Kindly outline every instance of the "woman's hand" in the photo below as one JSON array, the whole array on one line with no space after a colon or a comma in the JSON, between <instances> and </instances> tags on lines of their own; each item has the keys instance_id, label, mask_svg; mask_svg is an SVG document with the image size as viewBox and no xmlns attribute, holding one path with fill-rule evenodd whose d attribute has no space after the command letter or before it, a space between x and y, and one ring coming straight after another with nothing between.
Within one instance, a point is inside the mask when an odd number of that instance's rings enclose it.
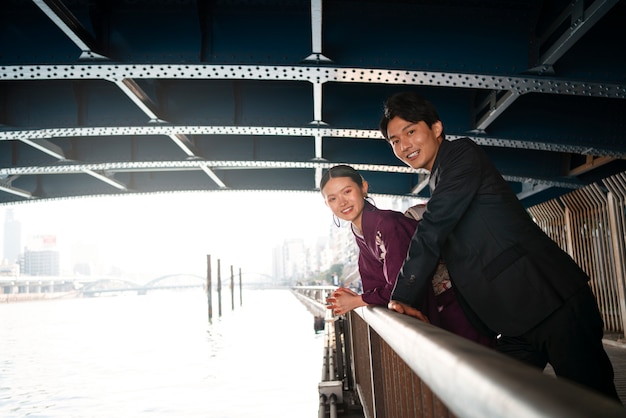
<instances>
[{"instance_id":1,"label":"woman's hand","mask_svg":"<svg viewBox=\"0 0 626 418\"><path fill-rule=\"evenodd\" d=\"M346 293L350 294L354 296L357 296L358 294L352 290L348 288L342 287L340 287L334 291L332 295L333 295L336 293Z\"/></svg>"},{"instance_id":2,"label":"woman's hand","mask_svg":"<svg viewBox=\"0 0 626 418\"><path fill-rule=\"evenodd\" d=\"M411 316L416 318L424 322L429 323L428 318L420 311L406 304L397 301L391 300L388 305L388 309L395 311L399 313Z\"/></svg>"},{"instance_id":3,"label":"woman's hand","mask_svg":"<svg viewBox=\"0 0 626 418\"><path fill-rule=\"evenodd\" d=\"M330 296L325 301L330 304L327 308L332 310L335 315L342 315L358 307L367 305L362 299L362 297L350 289L341 287L332 292Z\"/></svg>"}]
</instances>

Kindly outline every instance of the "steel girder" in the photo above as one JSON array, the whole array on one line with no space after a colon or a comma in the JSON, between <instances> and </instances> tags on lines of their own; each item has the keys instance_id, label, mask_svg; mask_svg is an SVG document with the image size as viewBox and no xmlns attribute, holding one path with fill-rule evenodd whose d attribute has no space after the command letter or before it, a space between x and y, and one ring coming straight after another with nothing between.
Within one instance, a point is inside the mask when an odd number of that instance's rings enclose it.
<instances>
[{"instance_id":1,"label":"steel girder","mask_svg":"<svg viewBox=\"0 0 626 418\"><path fill-rule=\"evenodd\" d=\"M415 89L437 105L448 139L468 136L484 147L526 206L541 202L624 170L626 95L626 58L623 52L625 1L449 1L250 0L246 1L17 0L0 3L0 205L27 200L79 196L193 190L292 190L315 191L323 170L337 163L350 163L364 172L373 193L407 196L428 194L423 181L427 173L409 169L394 157L377 129L384 98L397 91Z\"/></svg>"}]
</instances>

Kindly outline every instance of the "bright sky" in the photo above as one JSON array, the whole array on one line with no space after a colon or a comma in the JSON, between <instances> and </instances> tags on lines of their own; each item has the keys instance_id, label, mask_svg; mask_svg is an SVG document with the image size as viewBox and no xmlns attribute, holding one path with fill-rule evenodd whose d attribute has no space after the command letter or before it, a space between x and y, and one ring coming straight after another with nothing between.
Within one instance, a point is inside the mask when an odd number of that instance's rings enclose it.
<instances>
[{"instance_id":1,"label":"bright sky","mask_svg":"<svg viewBox=\"0 0 626 418\"><path fill-rule=\"evenodd\" d=\"M212 260L221 259L222 275L230 275L230 264L237 271L271 274L272 249L288 238L314 239L320 236L327 236L332 222L332 216L319 193L286 192L210 192L183 194L163 194L147 196L124 196L101 198L81 198L62 201L38 202L0 207L0 231L4 231L4 220L8 209L13 210L14 216L22 225L22 247L28 244L28 236L49 234L56 235L59 248L62 252L61 267L71 269L68 256L63 256L75 243L96 244L101 259L111 260L126 271L140 272L157 277L162 274L177 273L206 274L206 255L211 254Z\"/></svg>"}]
</instances>

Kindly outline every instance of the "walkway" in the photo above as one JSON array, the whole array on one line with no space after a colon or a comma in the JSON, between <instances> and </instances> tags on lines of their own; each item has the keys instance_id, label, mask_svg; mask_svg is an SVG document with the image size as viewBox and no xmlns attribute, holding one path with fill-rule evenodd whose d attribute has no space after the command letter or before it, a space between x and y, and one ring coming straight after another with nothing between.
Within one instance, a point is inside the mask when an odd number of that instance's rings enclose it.
<instances>
[{"instance_id":1,"label":"walkway","mask_svg":"<svg viewBox=\"0 0 626 418\"><path fill-rule=\"evenodd\" d=\"M610 358L614 368L615 376L614 380L618 393L623 404L626 405L626 341L622 340L618 341L606 338L605 341L605 349Z\"/></svg>"},{"instance_id":2,"label":"walkway","mask_svg":"<svg viewBox=\"0 0 626 418\"><path fill-rule=\"evenodd\" d=\"M617 336L607 335L604 340L605 349L613 365L615 376L614 380L618 394L623 404L626 405L626 341L622 339L618 340ZM546 374L555 375L549 364L545 371Z\"/></svg>"}]
</instances>

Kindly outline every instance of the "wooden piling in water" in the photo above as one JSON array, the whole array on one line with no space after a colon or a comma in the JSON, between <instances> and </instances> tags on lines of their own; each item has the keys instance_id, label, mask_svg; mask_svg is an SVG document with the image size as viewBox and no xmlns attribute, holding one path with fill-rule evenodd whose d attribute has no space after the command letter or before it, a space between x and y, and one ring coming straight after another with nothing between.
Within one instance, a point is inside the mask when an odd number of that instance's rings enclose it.
<instances>
[{"instance_id":1,"label":"wooden piling in water","mask_svg":"<svg viewBox=\"0 0 626 418\"><path fill-rule=\"evenodd\" d=\"M234 268L232 264L231 263L230 270L230 283L231 303L231 310L234 310L235 306L234 299Z\"/></svg>"},{"instance_id":2,"label":"wooden piling in water","mask_svg":"<svg viewBox=\"0 0 626 418\"><path fill-rule=\"evenodd\" d=\"M240 267L239 269L239 296L240 306L242 306L242 272Z\"/></svg>"},{"instance_id":3,"label":"wooden piling in water","mask_svg":"<svg viewBox=\"0 0 626 418\"><path fill-rule=\"evenodd\" d=\"M212 274L211 265L211 255L207 255L207 282L206 289L207 293L208 313L208 318L210 322L212 319L212 281L211 272Z\"/></svg>"},{"instance_id":4,"label":"wooden piling in water","mask_svg":"<svg viewBox=\"0 0 626 418\"><path fill-rule=\"evenodd\" d=\"M221 260L217 258L217 284L218 304L218 314L221 318L222 314L221 291Z\"/></svg>"}]
</instances>

